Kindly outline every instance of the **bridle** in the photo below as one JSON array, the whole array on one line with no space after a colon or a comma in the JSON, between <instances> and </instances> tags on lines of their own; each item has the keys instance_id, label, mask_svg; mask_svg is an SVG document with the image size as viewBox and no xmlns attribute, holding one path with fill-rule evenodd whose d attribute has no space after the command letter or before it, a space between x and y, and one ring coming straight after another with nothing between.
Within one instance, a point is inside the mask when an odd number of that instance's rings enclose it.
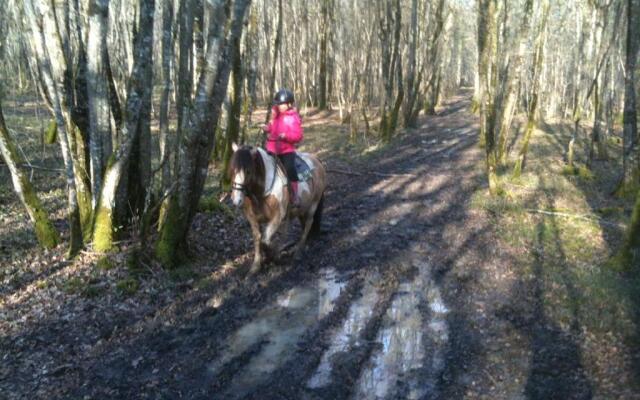
<instances>
[{"instance_id":1,"label":"bridle","mask_svg":"<svg viewBox=\"0 0 640 400\"><path fill-rule=\"evenodd\" d=\"M277 176L278 170L283 168L278 158L274 155L268 152L265 152L272 158L274 163L273 174L270 187L263 192L263 198L267 197L267 193L271 192L275 184L275 181ZM238 183L234 181L231 186L232 191L240 191L246 196L250 198L254 201L258 199L254 194L249 191L245 184ZM258 154L262 157L259 149Z\"/></svg>"}]
</instances>

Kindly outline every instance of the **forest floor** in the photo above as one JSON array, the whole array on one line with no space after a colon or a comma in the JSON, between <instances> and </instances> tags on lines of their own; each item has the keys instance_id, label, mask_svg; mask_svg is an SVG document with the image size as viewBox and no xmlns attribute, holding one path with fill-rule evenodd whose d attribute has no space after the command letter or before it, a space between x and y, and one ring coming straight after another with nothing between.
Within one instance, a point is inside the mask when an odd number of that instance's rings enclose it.
<instances>
[{"instance_id":1,"label":"forest floor","mask_svg":"<svg viewBox=\"0 0 640 400\"><path fill-rule=\"evenodd\" d=\"M477 142L477 117L470 113L469 92L446 101L435 116L421 118L418 128L404 130L386 147L359 138L353 145L334 112L309 114L304 118L306 136L304 150L318 154L329 170L322 234L308 244L302 261L268 265L254 277L245 275L252 258L249 226L239 212L205 201L193 224L189 239L193 261L181 268L166 272L130 242L121 242L119 252L105 258L86 251L73 261L64 260L64 245L50 251L38 250L30 228L12 192L5 167L0 166L0 280L0 399L96 398L207 399L640 399L640 278L637 272L619 272L607 262L620 243L632 201L608 196L618 167L615 159L569 173L563 169L562 154L570 129L561 123L545 123L534 134L529 162L521 179L511 180L508 169L501 172L506 194L497 198L488 198L483 169L483 151ZM34 181L58 227L65 233L63 183L56 171L34 171ZM31 132L32 162L60 168L54 151L40 148L36 138L39 126L26 117L34 111L26 106L7 110L9 125ZM620 147L613 139L609 146L613 155Z\"/></svg>"}]
</instances>

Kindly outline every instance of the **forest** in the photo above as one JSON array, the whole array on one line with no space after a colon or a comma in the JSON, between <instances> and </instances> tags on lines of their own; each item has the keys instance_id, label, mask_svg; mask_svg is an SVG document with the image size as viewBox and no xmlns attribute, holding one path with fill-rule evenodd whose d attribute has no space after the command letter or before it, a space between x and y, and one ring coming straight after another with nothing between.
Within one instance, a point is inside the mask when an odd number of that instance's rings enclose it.
<instances>
[{"instance_id":1,"label":"forest","mask_svg":"<svg viewBox=\"0 0 640 400\"><path fill-rule=\"evenodd\" d=\"M0 239L0 398L441 399L475 398L534 399L640 398L640 149L638 127L640 80L640 0L233 0L4 0L0 23ZM296 145L303 159L319 159L307 177L291 185L288 167L264 151L283 104L300 119L304 139ZM248 169L240 169L243 151L259 159L256 192ZM278 101L285 88L295 100Z\"/></svg>"}]
</instances>

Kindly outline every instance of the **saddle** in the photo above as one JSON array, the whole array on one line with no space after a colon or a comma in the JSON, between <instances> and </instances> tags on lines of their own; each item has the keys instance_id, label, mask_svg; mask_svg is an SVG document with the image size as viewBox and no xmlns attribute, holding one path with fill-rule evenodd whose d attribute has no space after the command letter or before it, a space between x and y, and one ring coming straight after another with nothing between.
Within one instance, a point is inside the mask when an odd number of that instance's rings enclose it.
<instances>
[{"instance_id":1,"label":"saddle","mask_svg":"<svg viewBox=\"0 0 640 400\"><path fill-rule=\"evenodd\" d=\"M300 182L306 182L312 177L313 165L302 157L300 153L296 152L295 163L295 167L298 178Z\"/></svg>"}]
</instances>

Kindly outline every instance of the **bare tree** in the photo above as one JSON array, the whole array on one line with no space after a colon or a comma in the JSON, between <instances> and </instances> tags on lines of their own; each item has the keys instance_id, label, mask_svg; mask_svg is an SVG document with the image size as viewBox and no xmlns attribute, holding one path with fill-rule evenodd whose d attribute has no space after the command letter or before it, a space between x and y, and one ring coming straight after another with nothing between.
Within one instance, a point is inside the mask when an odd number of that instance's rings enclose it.
<instances>
[{"instance_id":1,"label":"bare tree","mask_svg":"<svg viewBox=\"0 0 640 400\"><path fill-rule=\"evenodd\" d=\"M41 246L45 248L53 248L59 243L60 239L57 231L50 220L48 214L44 208L28 178L19 168L22 161L11 136L5 124L4 116L0 104L0 152L10 172L15 191L28 214L30 219L34 226L37 239Z\"/></svg>"},{"instance_id":2,"label":"bare tree","mask_svg":"<svg viewBox=\"0 0 640 400\"><path fill-rule=\"evenodd\" d=\"M640 44L638 24L640 24L640 5L638 0L627 0L627 27L625 69L624 94L623 138L623 177L619 186L618 192L624 192L631 188L636 187L640 180L640 161L638 141L637 118L636 87L636 62L639 52Z\"/></svg>"},{"instance_id":3,"label":"bare tree","mask_svg":"<svg viewBox=\"0 0 640 400\"><path fill-rule=\"evenodd\" d=\"M225 36L224 28L228 18L223 10L225 5L223 0L208 2L211 16L215 16L215 20L211 21L212 27L209 31L205 67L199 79L195 103L185 116L185 121L187 125L183 127L183 136L179 144L177 164L177 187L170 197L167 210L166 221L161 231L156 247L156 255L166 266L173 266L186 251L186 239L190 223L195 214L197 203L200 197L208 169L208 163L215 140L215 129L220 113L220 108L226 92L230 70L229 58L238 39L241 35L246 11L251 0L235 0L228 35Z\"/></svg>"}]
</instances>

